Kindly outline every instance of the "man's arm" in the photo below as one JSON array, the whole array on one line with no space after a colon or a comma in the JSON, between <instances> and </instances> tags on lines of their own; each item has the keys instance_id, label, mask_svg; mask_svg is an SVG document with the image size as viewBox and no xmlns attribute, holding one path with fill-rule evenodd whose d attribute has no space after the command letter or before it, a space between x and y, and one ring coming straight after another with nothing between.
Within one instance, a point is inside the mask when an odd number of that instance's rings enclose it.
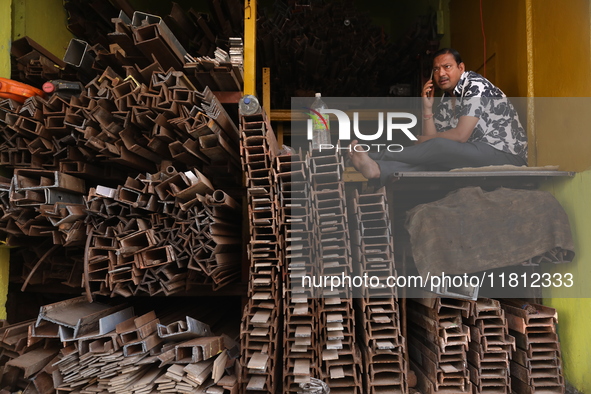
<instances>
[{"instance_id":1,"label":"man's arm","mask_svg":"<svg viewBox=\"0 0 591 394\"><path fill-rule=\"evenodd\" d=\"M455 128L440 132L433 132L435 129L433 118L428 119L424 119L424 135L418 137L418 144L433 138L444 138L460 142L467 142L472 134L480 118L472 116L460 116L457 127Z\"/></svg>"}]
</instances>

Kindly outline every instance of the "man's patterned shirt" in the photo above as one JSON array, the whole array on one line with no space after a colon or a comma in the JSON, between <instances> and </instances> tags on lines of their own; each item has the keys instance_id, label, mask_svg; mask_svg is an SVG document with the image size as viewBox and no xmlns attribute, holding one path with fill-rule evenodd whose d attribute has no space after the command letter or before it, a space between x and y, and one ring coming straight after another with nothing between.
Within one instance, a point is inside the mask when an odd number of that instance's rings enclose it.
<instances>
[{"instance_id":1,"label":"man's patterned shirt","mask_svg":"<svg viewBox=\"0 0 591 394\"><path fill-rule=\"evenodd\" d=\"M437 132L441 132L456 127L461 116L473 116L479 119L468 142L484 142L499 150L520 156L527 162L527 135L519 120L516 110L503 92L480 74L470 71L463 73L454 91L456 99L455 109L452 103L452 97L445 92L435 112L434 119Z\"/></svg>"}]
</instances>

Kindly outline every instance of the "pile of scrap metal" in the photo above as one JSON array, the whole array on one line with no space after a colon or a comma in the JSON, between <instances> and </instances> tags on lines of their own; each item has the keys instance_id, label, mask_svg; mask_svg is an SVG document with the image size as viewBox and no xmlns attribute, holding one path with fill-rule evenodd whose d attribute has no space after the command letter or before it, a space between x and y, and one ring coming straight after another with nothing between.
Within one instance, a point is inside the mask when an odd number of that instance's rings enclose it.
<instances>
[{"instance_id":1,"label":"pile of scrap metal","mask_svg":"<svg viewBox=\"0 0 591 394\"><path fill-rule=\"evenodd\" d=\"M20 390L29 393L49 394L54 393L144 393L157 392L180 393L192 392L223 393L237 393L236 365L235 361L239 353L236 342L227 335L216 336L210 326L199 320L207 320L223 332L231 333L227 318L213 308L204 306L187 314L187 310L174 308L158 315L153 311L136 316L133 308L125 305L109 305L96 302L88 303L84 296L42 306L37 319L0 327L0 346L2 350L0 387L3 394Z\"/></svg>"},{"instance_id":2,"label":"pile of scrap metal","mask_svg":"<svg viewBox=\"0 0 591 394\"><path fill-rule=\"evenodd\" d=\"M229 54L219 49L211 52L215 58L187 56L183 49L180 56L159 58L167 51L156 51L147 43L146 54L142 55L143 41L138 40L146 29L157 29L159 45L178 49L178 42L161 18L137 12L132 20L126 20L123 13L113 21L116 31L108 36L113 43L110 56L81 40L73 39L62 62L27 37L12 47L24 80L35 82L55 78L78 78L88 81L79 94L64 94L58 90L46 97L33 96L20 103L10 99L0 100L0 165L15 169L13 177L0 179L0 231L6 234L8 246L28 246L11 266L12 278L24 285L60 282L73 286L85 285L89 293L129 295L140 293L156 294L183 291L190 284L208 283L218 288L238 278L240 257L234 246L240 244L240 223L226 218L240 218L241 179L236 106L224 107L211 89L240 94L242 81L240 40L231 40ZM128 243L140 240L133 233L150 230L149 247L131 253ZM33 62L50 65L31 75ZM178 64L165 64L163 59L177 59ZM207 27L195 22L194 29Z\"/></svg>"}]
</instances>

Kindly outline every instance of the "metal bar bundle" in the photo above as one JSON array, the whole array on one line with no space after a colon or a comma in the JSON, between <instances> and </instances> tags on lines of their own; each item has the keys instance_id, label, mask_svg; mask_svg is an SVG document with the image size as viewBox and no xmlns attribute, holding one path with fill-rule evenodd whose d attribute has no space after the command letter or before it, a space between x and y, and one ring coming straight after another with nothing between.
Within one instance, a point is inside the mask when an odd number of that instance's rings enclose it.
<instances>
[{"instance_id":1,"label":"metal bar bundle","mask_svg":"<svg viewBox=\"0 0 591 394\"><path fill-rule=\"evenodd\" d=\"M260 67L270 67L273 71L273 78L278 82L273 84L272 108L288 108L294 91L299 90L311 94L320 90L325 97L378 97L388 94L388 88L397 82L392 76L411 75L417 68L416 61L401 54L415 52L417 48L428 48L433 42L428 32L429 21L425 20L410 27L399 41L390 43L382 40L380 29L366 16L362 5L351 0L334 3L313 4L313 12L309 2L274 3L273 11L262 14L259 18L257 37L258 56ZM310 23L311 18L315 19L323 23ZM322 62L325 57L331 62Z\"/></svg>"},{"instance_id":2,"label":"metal bar bundle","mask_svg":"<svg viewBox=\"0 0 591 394\"><path fill-rule=\"evenodd\" d=\"M481 298L471 302L472 308L469 318L465 320L471 331L468 355L468 367L473 388L475 393L498 393L511 394L511 380L509 372L509 365L512 354L515 349L515 338L510 335L504 311L501 307L500 302L492 299Z\"/></svg>"},{"instance_id":3,"label":"metal bar bundle","mask_svg":"<svg viewBox=\"0 0 591 394\"><path fill-rule=\"evenodd\" d=\"M52 275L45 276L44 272L59 272L62 279L70 284L79 283L79 260L65 260L61 263L70 267L69 271L51 269L58 256L79 256L88 238L84 222L86 215L83 196L87 193L85 182L121 182L117 188L117 199L102 214L116 217L127 211L137 215L148 216L157 211L158 199L164 201L161 211L171 213L176 202L189 206L203 190L202 186L192 184L194 179L180 179L186 171L177 176L169 189L163 188L163 195L141 192L145 185L138 180L132 184L123 183L127 175L136 176L138 172L160 168L164 171L172 164L180 169L199 168L217 184L234 187L240 184L238 153L238 132L229 115L208 88L199 93L181 72L163 72L156 62L149 69L127 68L129 78L125 79L109 69L89 83L81 95L68 98L53 94L48 101L34 96L20 106L11 100L1 100L0 105L0 131L4 137L0 145L0 163L16 169L13 179L1 185L3 214L0 223L1 230L8 235L7 243L12 246L35 244L38 258L24 267L23 274L24 287L29 283L50 283ZM194 283L212 282L217 289L237 277L239 259L235 250L219 253L241 230L221 222L228 221L220 215L210 230L199 229L194 233L208 238L190 268L196 272L190 279ZM133 259L138 269L151 271L145 281L152 284L142 287L149 293L164 292L169 294L186 288L185 273L158 265L147 267L155 261L170 262L183 250L175 252L173 243L145 251L141 258ZM116 247L109 252L105 248L95 256L94 274L86 277L97 276L102 280L110 274L125 282L136 278L128 260L115 270ZM121 284L116 286L118 293L128 295L136 291ZM105 292L116 290L112 281L98 290ZM68 249L65 253L56 251L52 245L61 245ZM141 239L135 236L123 241L129 244ZM49 243L37 241L43 238L50 239Z\"/></svg>"},{"instance_id":4,"label":"metal bar bundle","mask_svg":"<svg viewBox=\"0 0 591 394\"><path fill-rule=\"evenodd\" d=\"M3 387L13 391L18 389L42 394L57 393L90 393L101 394L126 392L135 394L155 392L170 393L183 393L201 391L238 394L238 386L234 367L237 354L237 344L226 335L215 336L208 325L184 314L184 310L169 311L159 317L152 311L140 316L135 315L132 308L125 305L112 306L96 303L89 303L81 297L43 306L36 321L28 321L0 328L0 346L2 352L0 381ZM159 323L171 330L185 320L202 329L183 332L183 337L160 336ZM211 312L215 307L200 307L198 314L208 315L216 325L222 316L215 317ZM184 316L183 321L172 321L179 316Z\"/></svg>"},{"instance_id":5,"label":"metal bar bundle","mask_svg":"<svg viewBox=\"0 0 591 394\"><path fill-rule=\"evenodd\" d=\"M513 354L513 358L510 364L511 376L511 386L513 391L526 394L541 393L565 393L565 384L562 369L560 346L556 331L557 315L555 309L541 305L513 300L502 300L502 307L506 314L510 332L515 338L516 348Z\"/></svg>"},{"instance_id":6,"label":"metal bar bundle","mask_svg":"<svg viewBox=\"0 0 591 394\"><path fill-rule=\"evenodd\" d=\"M22 283L21 290L25 290L29 285L42 285L51 287L60 284L73 288L82 288L83 260L83 251L79 248L61 247L51 246L47 240L37 245L31 243L22 248L18 248L12 252L10 262L12 271L16 273L20 272L20 279L15 276L11 278L11 282L16 283ZM85 227L83 224L80 228L81 233L85 235Z\"/></svg>"},{"instance_id":7,"label":"metal bar bundle","mask_svg":"<svg viewBox=\"0 0 591 394\"><path fill-rule=\"evenodd\" d=\"M303 281L305 276L313 277L316 272L314 256L312 219L311 212L312 208L308 170L308 163L301 152L277 156L274 165L276 182L279 188L280 220L285 273L283 287L284 316L283 361L283 393L298 393L302 384L308 384L314 378L319 376L319 367L318 344L319 326L317 309L318 301L309 285L304 286Z\"/></svg>"},{"instance_id":8,"label":"metal bar bundle","mask_svg":"<svg viewBox=\"0 0 591 394\"><path fill-rule=\"evenodd\" d=\"M82 94L66 99L56 94L46 101L38 97L30 98L20 107L10 100L0 102L0 127L5 137L0 145L0 162L17 170L8 188L8 198L2 200L4 214L0 222L3 231L9 234L9 245L22 245L30 241L24 236L49 237L52 242L44 249L51 254L44 258L43 269L54 254L50 244L81 248L87 239L84 223L86 212L83 195L87 193L84 182L124 180L126 175L161 167L165 173L171 164L186 169L199 167L219 184L233 187L240 184L238 152L238 132L229 115L208 88L201 92L197 92L182 72L163 73L158 63L147 69L127 68L128 78L122 78L110 68L89 83ZM173 214L176 208L185 212L197 203L201 204L201 214L193 208L184 224L172 229L162 238L148 231L121 238L123 251L128 251L138 247L137 243L147 244L140 256L125 252L121 258L117 257L118 246L94 248L90 271L86 276L87 282L101 281L98 291L130 295L138 289L124 284L135 279L134 287L145 283L142 289L151 295L161 291L170 294L186 288L188 258L194 259L188 269L196 271L190 282L212 282L217 289L238 277L239 252L232 246L240 243L239 228L233 221L233 209L211 208L198 201L197 196L212 193L214 188L198 170L174 173L155 191L151 181L130 178L115 189L116 193L106 207L94 196L86 197L95 207L94 212L105 221L128 212L135 217L148 217L153 213ZM207 222L207 228L197 228L187 234L182 226L199 226L189 218L200 214ZM176 237L171 244L165 244L167 237L181 231L184 245ZM32 277L39 268L36 264L25 275L25 286ZM169 263L185 258L181 267L172 270ZM107 230L104 236L112 238L122 232ZM159 229L167 224L157 220ZM189 244L195 236L197 244ZM6 186L1 191L6 197Z\"/></svg>"},{"instance_id":9,"label":"metal bar bundle","mask_svg":"<svg viewBox=\"0 0 591 394\"><path fill-rule=\"evenodd\" d=\"M231 197L221 190L214 190L210 181L197 170L178 172L171 167L165 172L129 178L124 185L114 189L99 187L93 190L86 203L89 216L87 221L90 229L85 256L85 282L89 293L128 296L142 294L154 295L163 293L167 295L188 290L193 284L211 284L215 290L235 280L240 276L241 250L240 221L236 222L236 217L240 217L241 208Z\"/></svg>"},{"instance_id":10,"label":"metal bar bundle","mask_svg":"<svg viewBox=\"0 0 591 394\"><path fill-rule=\"evenodd\" d=\"M45 82L49 80L62 79L72 79L76 77L76 72L64 62L49 52L35 41L29 37L25 36L12 42L10 52L15 61L16 65L12 70L13 79L32 84L35 86L40 86Z\"/></svg>"},{"instance_id":11,"label":"metal bar bundle","mask_svg":"<svg viewBox=\"0 0 591 394\"><path fill-rule=\"evenodd\" d=\"M59 347L49 339L43 338L33 341L29 340L30 330L35 320L26 321L9 325L4 324L0 331L0 349L2 369L1 368L0 382L3 388L9 387L14 388L24 389L28 386L35 387L40 393L43 386L41 375L43 367L59 352ZM52 390L54 385L50 383Z\"/></svg>"},{"instance_id":12,"label":"metal bar bundle","mask_svg":"<svg viewBox=\"0 0 591 394\"><path fill-rule=\"evenodd\" d=\"M417 376L418 382L417 386L425 394L454 392L452 393L472 393L472 388L467 363L467 352L469 348L470 332L469 328L463 324L462 316L469 317L470 305L468 301L447 298L408 299L407 317L408 321L408 342L412 368Z\"/></svg>"},{"instance_id":13,"label":"metal bar bundle","mask_svg":"<svg viewBox=\"0 0 591 394\"><path fill-rule=\"evenodd\" d=\"M166 70L173 69L181 71L187 63L191 72L194 59L188 52L195 53L206 59L212 56L219 60L218 52L227 50L228 46L218 49L217 44L227 41L240 33L242 18L236 10L241 9L236 0L217 5L213 18L192 9L187 13L177 4L173 4L170 15L163 18L159 16L136 11L129 5L116 7L122 11L110 6L99 7L83 5L74 0L69 0L64 4L69 14L68 26L80 39L72 40L66 52L65 61L78 71L78 78L86 82L110 67L120 74L125 67L137 65L143 68L155 60ZM208 83L200 84L201 88L208 86L215 90L226 90L241 91L242 78L240 68L232 65L229 58L223 65L206 62L206 72L208 76ZM226 26L222 31L218 31L217 26ZM189 72L193 79L195 73Z\"/></svg>"},{"instance_id":14,"label":"metal bar bundle","mask_svg":"<svg viewBox=\"0 0 591 394\"><path fill-rule=\"evenodd\" d=\"M125 173L152 172L165 160L176 162L189 168L198 166L209 175L215 174L209 168L211 164L216 173L233 174L239 166L238 151L238 132L230 116L208 88L201 92L197 91L184 74L176 71L163 72L157 62L145 69L127 67L127 77L122 77L109 68L86 85L85 91L78 97L74 96L67 101L56 94L47 101L37 97L30 98L19 108L10 100L0 101L0 111L4 115L0 122L0 129L6 137L0 146L0 164L11 167L42 168L89 179L121 179Z\"/></svg>"},{"instance_id":15,"label":"metal bar bundle","mask_svg":"<svg viewBox=\"0 0 591 394\"><path fill-rule=\"evenodd\" d=\"M406 353L406 343L401 331L400 312L396 287L373 287L369 285L363 287L356 301L357 320L360 324L361 342L364 364L364 393L375 394L385 392L408 393ZM385 284L389 278L396 278L396 270L394 264L393 241L385 189L383 188L372 194L360 194L355 190L352 202L351 227L353 261L360 262L354 267L355 275L379 278L380 284Z\"/></svg>"},{"instance_id":16,"label":"metal bar bundle","mask_svg":"<svg viewBox=\"0 0 591 394\"><path fill-rule=\"evenodd\" d=\"M19 168L15 170L13 177L9 180L3 177L0 181L0 208L3 214L0 218L0 229L7 234L7 244L13 246L32 245L41 257L55 245L74 247L82 245L86 237L83 222L86 215L83 203L83 196L86 191L84 180L61 172L36 169ZM53 259L55 248L45 259ZM65 254L76 254L62 251L61 256ZM74 261L69 261L69 266L74 266ZM41 239L48 242L30 241Z\"/></svg>"},{"instance_id":17,"label":"metal bar bundle","mask_svg":"<svg viewBox=\"0 0 591 394\"><path fill-rule=\"evenodd\" d=\"M311 190L312 194L314 229L314 245L319 276L341 275L352 276L351 251L345 203L345 190L342 176L344 168L343 159L338 150L325 152L314 150L309 153ZM361 353L355 342L354 322L355 318L351 289L346 286L332 289L325 287L321 290L318 312L318 319L320 328L319 339L319 352L322 358L321 371L321 379L328 384L332 393L361 393Z\"/></svg>"},{"instance_id":18,"label":"metal bar bundle","mask_svg":"<svg viewBox=\"0 0 591 394\"><path fill-rule=\"evenodd\" d=\"M244 311L241 332L241 347L243 372L241 378L243 390L275 393L279 385L281 371L279 353L282 324L280 322L282 307L281 301L282 255L279 236L279 220L277 186L274 181L272 164L279 150L275 136L266 115L262 113L249 116L241 116L240 130L241 136L241 156L246 179L249 228L250 239L248 244L249 274L249 299Z\"/></svg>"}]
</instances>

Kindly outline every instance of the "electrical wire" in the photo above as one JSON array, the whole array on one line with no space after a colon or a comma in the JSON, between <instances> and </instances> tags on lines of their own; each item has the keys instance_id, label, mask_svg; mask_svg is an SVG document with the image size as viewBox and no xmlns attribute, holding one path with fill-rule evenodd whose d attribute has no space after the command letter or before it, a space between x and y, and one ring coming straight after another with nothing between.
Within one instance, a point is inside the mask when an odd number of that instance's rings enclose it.
<instances>
[{"instance_id":1,"label":"electrical wire","mask_svg":"<svg viewBox=\"0 0 591 394\"><path fill-rule=\"evenodd\" d=\"M481 28L483 40L483 75L486 79L486 63L487 59L486 52L487 52L486 45L486 38L484 26L483 11L483 0L480 0L480 16Z\"/></svg>"}]
</instances>

